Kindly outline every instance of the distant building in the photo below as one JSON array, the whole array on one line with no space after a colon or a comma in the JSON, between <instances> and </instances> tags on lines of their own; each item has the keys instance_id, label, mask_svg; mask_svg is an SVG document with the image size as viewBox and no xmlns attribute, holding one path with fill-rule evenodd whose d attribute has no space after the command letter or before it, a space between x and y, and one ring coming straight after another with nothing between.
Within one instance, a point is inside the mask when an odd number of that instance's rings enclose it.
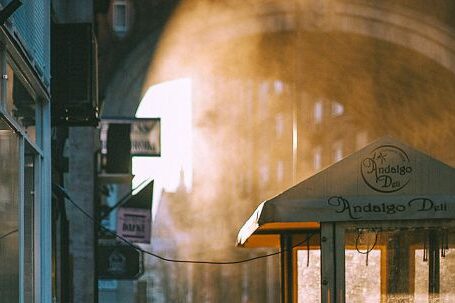
<instances>
[{"instance_id":1,"label":"distant building","mask_svg":"<svg viewBox=\"0 0 455 303\"><path fill-rule=\"evenodd\" d=\"M158 211L158 215L152 231L152 248L155 253L175 259L185 258L186 256L184 247L191 247L191 227L183 218L182 214L185 210L190 195L182 185L175 193L162 193ZM164 262L157 259L152 259L147 262L145 275L141 279L148 282L148 298L150 302L177 302L183 298L191 298L193 289L190 284L192 281L192 266L187 264L183 264ZM172 284L167 283L169 280L176 281ZM189 299L185 302L193 302Z\"/></svg>"}]
</instances>

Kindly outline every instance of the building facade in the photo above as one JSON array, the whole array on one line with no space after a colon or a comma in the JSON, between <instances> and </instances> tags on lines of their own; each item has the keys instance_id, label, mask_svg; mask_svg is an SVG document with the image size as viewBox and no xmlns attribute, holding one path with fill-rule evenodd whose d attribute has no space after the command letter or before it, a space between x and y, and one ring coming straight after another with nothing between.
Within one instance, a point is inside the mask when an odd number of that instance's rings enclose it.
<instances>
[{"instance_id":1,"label":"building facade","mask_svg":"<svg viewBox=\"0 0 455 303\"><path fill-rule=\"evenodd\" d=\"M1 226L0 261L3 269L0 275L0 301L18 302L96 302L97 288L95 258L95 223L69 203L69 199L93 215L95 214L95 152L98 144L97 123L96 43L93 32L93 2L57 0L15 1L0 1L0 70L2 76L0 80L0 165L2 172L0 179L0 204Z\"/></svg>"},{"instance_id":2,"label":"building facade","mask_svg":"<svg viewBox=\"0 0 455 303\"><path fill-rule=\"evenodd\" d=\"M10 302L52 302L51 221L51 177L50 70L50 1L40 0L21 4L16 1L1 1L2 25L0 31L0 68L2 76L0 82L0 165L2 173L0 180L0 205L1 226L0 261L3 269L0 275L0 296Z\"/></svg>"},{"instance_id":3,"label":"building facade","mask_svg":"<svg viewBox=\"0 0 455 303\"><path fill-rule=\"evenodd\" d=\"M96 255L96 237L98 229L96 223L96 152L99 146L98 119L97 47L94 24L94 1L55 0L51 2L49 23L51 27L52 95L52 128L53 200L53 263L54 267L53 294L54 302L97 302Z\"/></svg>"}]
</instances>

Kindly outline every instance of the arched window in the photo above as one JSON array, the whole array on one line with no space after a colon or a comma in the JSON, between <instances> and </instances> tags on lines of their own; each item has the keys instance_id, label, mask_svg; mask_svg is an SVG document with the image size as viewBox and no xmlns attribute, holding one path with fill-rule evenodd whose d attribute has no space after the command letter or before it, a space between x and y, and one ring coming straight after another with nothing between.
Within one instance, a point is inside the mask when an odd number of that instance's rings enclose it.
<instances>
[{"instance_id":1,"label":"arched window","mask_svg":"<svg viewBox=\"0 0 455 303\"><path fill-rule=\"evenodd\" d=\"M127 0L115 0L113 3L112 19L112 23L113 31L119 35L123 35L124 34L128 31L129 25L129 20L128 15L129 11L128 2Z\"/></svg>"}]
</instances>

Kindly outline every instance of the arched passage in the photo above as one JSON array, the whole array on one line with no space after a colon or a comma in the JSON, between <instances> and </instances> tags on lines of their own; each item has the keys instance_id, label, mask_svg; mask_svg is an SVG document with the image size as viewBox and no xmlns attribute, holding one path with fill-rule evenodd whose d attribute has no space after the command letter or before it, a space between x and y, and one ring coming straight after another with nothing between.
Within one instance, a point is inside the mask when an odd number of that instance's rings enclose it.
<instances>
[{"instance_id":1,"label":"arched passage","mask_svg":"<svg viewBox=\"0 0 455 303\"><path fill-rule=\"evenodd\" d=\"M231 7L224 5L199 5L193 7L191 1L184 1L167 28L164 38L160 40L157 32L145 36L142 41L123 62L111 79L107 87L101 115L110 116L132 116L146 90L151 84L181 76L186 76L197 68L203 69L214 62L206 62L214 53L223 54L223 48L232 51L236 50L259 53L268 49L274 45L256 44L265 36L293 33L312 33L323 36L335 32L363 36L391 43L411 50L430 59L443 68L455 72L455 37L452 29L437 19L429 17L409 7L402 7L391 4L374 4L358 1L270 1L268 5L260 6L253 6L246 3ZM242 40L243 46L233 45ZM287 69L288 65L280 68ZM217 60L224 59L218 56Z\"/></svg>"}]
</instances>

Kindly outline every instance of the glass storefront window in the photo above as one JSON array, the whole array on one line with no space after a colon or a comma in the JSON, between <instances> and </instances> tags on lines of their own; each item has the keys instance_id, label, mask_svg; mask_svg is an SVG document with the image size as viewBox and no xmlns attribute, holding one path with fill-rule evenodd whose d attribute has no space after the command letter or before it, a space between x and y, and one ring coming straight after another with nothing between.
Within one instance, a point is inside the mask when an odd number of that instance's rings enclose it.
<instances>
[{"instance_id":1,"label":"glass storefront window","mask_svg":"<svg viewBox=\"0 0 455 303\"><path fill-rule=\"evenodd\" d=\"M358 303L371 302L380 302L381 290L381 285L380 281L381 277L380 273L381 265L381 250L372 250L368 256L368 264L366 260L366 256L356 250L349 249L345 251L345 259L346 269L345 273L346 281L346 302Z\"/></svg>"},{"instance_id":2,"label":"glass storefront window","mask_svg":"<svg viewBox=\"0 0 455 303\"><path fill-rule=\"evenodd\" d=\"M306 237L295 237L294 241L301 242L308 238L309 238L309 243L302 243L302 246L299 246L294 249L294 253L297 263L297 303L317 303L321 302L321 254L319 240L319 234L315 235L306 235Z\"/></svg>"},{"instance_id":3,"label":"glass storefront window","mask_svg":"<svg viewBox=\"0 0 455 303\"><path fill-rule=\"evenodd\" d=\"M415 280L415 303L438 302L453 302L455 298L455 248L452 246L455 241L453 232L443 236L448 240L449 247L440 247L439 264L434 270L435 272L439 271L439 278L435 280L440 285L436 285L432 288L439 291L430 292L430 284L429 263L428 249L416 249L415 256L416 273Z\"/></svg>"},{"instance_id":4,"label":"glass storefront window","mask_svg":"<svg viewBox=\"0 0 455 303\"><path fill-rule=\"evenodd\" d=\"M455 241L455 234L448 234L449 239L448 240L452 247L448 247L444 252L444 256L440 260L440 277L439 302L455 302L455 247L452 246Z\"/></svg>"},{"instance_id":5,"label":"glass storefront window","mask_svg":"<svg viewBox=\"0 0 455 303\"><path fill-rule=\"evenodd\" d=\"M18 76L14 71L12 66L9 62L6 66L6 109L11 116L23 127L29 138L32 142L36 142L36 106L35 101Z\"/></svg>"},{"instance_id":6,"label":"glass storefront window","mask_svg":"<svg viewBox=\"0 0 455 303\"><path fill-rule=\"evenodd\" d=\"M18 215L19 199L19 139L15 132L8 128L4 122L0 119L0 217L0 298L6 299L10 302L18 302L19 298L19 221Z\"/></svg>"},{"instance_id":7,"label":"glass storefront window","mask_svg":"<svg viewBox=\"0 0 455 303\"><path fill-rule=\"evenodd\" d=\"M25 143L25 151L20 147L21 137L9 127L7 123L0 116L0 238L0 298L8 298L8 302L18 302L20 289L20 272L22 267L23 294L24 302L34 302L35 292L35 202L37 193L36 188L37 182L35 166L37 154L30 144ZM21 203L21 193L23 189L23 199ZM21 190L20 186L21 182L23 186ZM24 153L22 158L21 151Z\"/></svg>"},{"instance_id":8,"label":"glass storefront window","mask_svg":"<svg viewBox=\"0 0 455 303\"><path fill-rule=\"evenodd\" d=\"M321 302L321 298L320 283L321 279L320 258L320 250L309 249L311 250L297 250L297 261L298 275L297 279L298 295L298 302L301 303L310 302L314 303Z\"/></svg>"},{"instance_id":9,"label":"glass storefront window","mask_svg":"<svg viewBox=\"0 0 455 303\"><path fill-rule=\"evenodd\" d=\"M33 302L43 300L48 301L51 297L51 206L51 169L50 136L51 128L49 116L50 112L49 104L50 100L48 87L29 66L13 44L4 34L0 46L0 211L0 302ZM38 277L49 277L43 280Z\"/></svg>"},{"instance_id":10,"label":"glass storefront window","mask_svg":"<svg viewBox=\"0 0 455 303\"><path fill-rule=\"evenodd\" d=\"M356 228L347 229L345 233L345 263L346 303L368 302L389 303L402 302L428 303L455 302L455 231L443 227L421 228L416 222L415 226L404 227L370 228L366 229Z\"/></svg>"}]
</instances>

